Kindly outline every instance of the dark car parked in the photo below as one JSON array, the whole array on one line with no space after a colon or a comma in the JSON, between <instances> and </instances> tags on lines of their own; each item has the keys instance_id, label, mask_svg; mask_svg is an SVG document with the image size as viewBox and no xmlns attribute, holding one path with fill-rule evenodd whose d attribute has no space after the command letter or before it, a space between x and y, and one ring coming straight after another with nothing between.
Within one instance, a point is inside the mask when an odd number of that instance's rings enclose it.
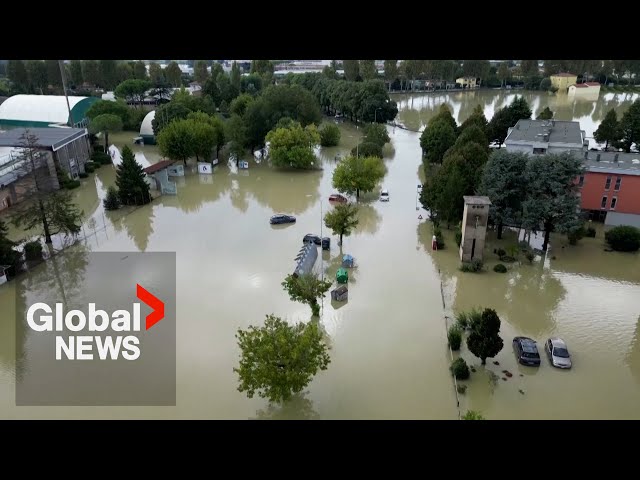
<instances>
[{"instance_id":1,"label":"dark car parked","mask_svg":"<svg viewBox=\"0 0 640 480\"><path fill-rule=\"evenodd\" d=\"M513 348L519 363L524 365L535 366L540 366L541 362L536 343L534 340L527 337L515 337L513 340Z\"/></svg>"},{"instance_id":2,"label":"dark car parked","mask_svg":"<svg viewBox=\"0 0 640 480\"><path fill-rule=\"evenodd\" d=\"M270 224L277 224L294 223L296 222L296 218L294 216L283 214L275 214L277 215L273 215L270 219Z\"/></svg>"},{"instance_id":3,"label":"dark car parked","mask_svg":"<svg viewBox=\"0 0 640 480\"><path fill-rule=\"evenodd\" d=\"M306 234L303 239L303 243L313 243L317 245L321 245L322 240L319 236L312 234Z\"/></svg>"}]
</instances>

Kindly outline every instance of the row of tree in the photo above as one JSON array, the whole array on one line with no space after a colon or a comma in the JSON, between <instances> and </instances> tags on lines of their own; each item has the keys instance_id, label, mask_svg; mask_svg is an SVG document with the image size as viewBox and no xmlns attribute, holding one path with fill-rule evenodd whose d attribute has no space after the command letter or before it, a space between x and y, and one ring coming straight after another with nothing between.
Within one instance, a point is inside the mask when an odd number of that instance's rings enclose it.
<instances>
[{"instance_id":1,"label":"row of tree","mask_svg":"<svg viewBox=\"0 0 640 480\"><path fill-rule=\"evenodd\" d=\"M623 115L619 122L614 108L609 110L598 128L594 133L594 139L600 144L604 143L606 151L611 145L615 148L621 148L628 153L633 148L640 151L640 99L637 99Z\"/></svg>"}]
</instances>

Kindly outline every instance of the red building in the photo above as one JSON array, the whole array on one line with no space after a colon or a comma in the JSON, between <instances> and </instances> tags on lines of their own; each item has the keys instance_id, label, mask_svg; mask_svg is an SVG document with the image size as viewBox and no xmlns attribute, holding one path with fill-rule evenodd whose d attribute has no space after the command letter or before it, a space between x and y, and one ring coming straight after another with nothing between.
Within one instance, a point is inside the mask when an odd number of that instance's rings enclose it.
<instances>
[{"instance_id":1,"label":"red building","mask_svg":"<svg viewBox=\"0 0 640 480\"><path fill-rule=\"evenodd\" d=\"M585 173L577 180L580 190L582 210L589 213L589 218L595 221L600 221L610 226L621 225L631 225L640 227L640 154L589 151L585 153L584 163Z\"/></svg>"}]
</instances>

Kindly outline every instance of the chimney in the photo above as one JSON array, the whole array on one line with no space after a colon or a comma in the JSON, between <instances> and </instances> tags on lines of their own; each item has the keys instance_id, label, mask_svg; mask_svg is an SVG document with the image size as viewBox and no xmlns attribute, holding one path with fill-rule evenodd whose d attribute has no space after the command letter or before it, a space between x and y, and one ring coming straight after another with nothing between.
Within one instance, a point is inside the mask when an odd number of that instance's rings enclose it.
<instances>
[{"instance_id":1,"label":"chimney","mask_svg":"<svg viewBox=\"0 0 640 480\"><path fill-rule=\"evenodd\" d=\"M614 161L617 163L618 163L618 159L619 155L617 152L614 157Z\"/></svg>"},{"instance_id":2,"label":"chimney","mask_svg":"<svg viewBox=\"0 0 640 480\"><path fill-rule=\"evenodd\" d=\"M600 160L601 155L602 154L598 153L596 159L597 162L601 161Z\"/></svg>"}]
</instances>

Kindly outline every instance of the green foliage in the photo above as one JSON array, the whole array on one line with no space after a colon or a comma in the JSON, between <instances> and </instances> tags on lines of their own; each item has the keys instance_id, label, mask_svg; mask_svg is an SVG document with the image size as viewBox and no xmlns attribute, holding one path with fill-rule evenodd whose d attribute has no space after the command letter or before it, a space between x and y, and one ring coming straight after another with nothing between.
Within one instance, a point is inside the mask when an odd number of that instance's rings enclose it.
<instances>
[{"instance_id":1,"label":"green foliage","mask_svg":"<svg viewBox=\"0 0 640 480\"><path fill-rule=\"evenodd\" d=\"M493 267L493 271L499 273L506 273L507 271L507 267L504 265L500 263L498 264L497 264Z\"/></svg>"},{"instance_id":2,"label":"green foliage","mask_svg":"<svg viewBox=\"0 0 640 480\"><path fill-rule=\"evenodd\" d=\"M599 143L605 143L605 149L608 148L609 144L616 146L622 137L622 132L620 124L618 121L616 111L612 108L607 113L597 129L594 133L594 139Z\"/></svg>"},{"instance_id":3,"label":"green foliage","mask_svg":"<svg viewBox=\"0 0 640 480\"><path fill-rule=\"evenodd\" d=\"M182 73L176 61L171 61L164 70L164 75L168 83L173 87L178 87L182 86Z\"/></svg>"},{"instance_id":4,"label":"green foliage","mask_svg":"<svg viewBox=\"0 0 640 480\"><path fill-rule=\"evenodd\" d=\"M420 138L420 145L423 151L424 156L429 163L434 163L438 164L442 163L445 152L454 145L456 138L456 134L454 128L445 120L433 119L424 130Z\"/></svg>"},{"instance_id":5,"label":"green foliage","mask_svg":"<svg viewBox=\"0 0 640 480\"><path fill-rule=\"evenodd\" d=\"M524 97L517 96L510 105L498 110L494 115L488 125L487 130L488 138L490 142L496 142L500 145L504 142L509 128L513 127L519 119L531 119L532 112Z\"/></svg>"},{"instance_id":6,"label":"green foliage","mask_svg":"<svg viewBox=\"0 0 640 480\"><path fill-rule=\"evenodd\" d=\"M470 371L468 366L465 360L461 357L453 361L450 367L450 370L457 380L467 380L470 376Z\"/></svg>"},{"instance_id":7,"label":"green foliage","mask_svg":"<svg viewBox=\"0 0 640 480\"><path fill-rule=\"evenodd\" d=\"M207 67L207 61L203 60L196 60L194 64L194 75L195 81L202 85L207 81L209 77L209 73Z\"/></svg>"},{"instance_id":8,"label":"green foliage","mask_svg":"<svg viewBox=\"0 0 640 480\"><path fill-rule=\"evenodd\" d=\"M312 167L316 159L314 152L314 148L320 141L320 136L315 125L309 125L304 129L298 122L288 128L278 128L268 133L266 138L270 143L270 156L273 165L277 167L289 167L301 169Z\"/></svg>"},{"instance_id":9,"label":"green foliage","mask_svg":"<svg viewBox=\"0 0 640 480\"><path fill-rule=\"evenodd\" d=\"M360 192L369 192L373 190L382 179L386 173L386 168L382 160L377 157L357 157L349 156L342 161L334 170L332 181L332 185L340 192L349 195L355 194L358 199Z\"/></svg>"},{"instance_id":10,"label":"green foliage","mask_svg":"<svg viewBox=\"0 0 640 480\"><path fill-rule=\"evenodd\" d=\"M320 137L320 146L326 147L337 146L340 140L341 134L340 130L337 125L330 123L323 125L319 131Z\"/></svg>"},{"instance_id":11,"label":"green foliage","mask_svg":"<svg viewBox=\"0 0 640 480\"><path fill-rule=\"evenodd\" d=\"M479 273L483 271L484 267L483 261L477 258L473 258L471 262L463 262L460 268L461 271L464 272Z\"/></svg>"},{"instance_id":12,"label":"green foliage","mask_svg":"<svg viewBox=\"0 0 640 480\"><path fill-rule=\"evenodd\" d=\"M149 186L145 179L146 175L141 165L135 159L134 154L128 145L125 145L122 150L122 163L117 167L116 176L116 184L120 201L124 205L143 205L151 202L151 196Z\"/></svg>"},{"instance_id":13,"label":"green foliage","mask_svg":"<svg viewBox=\"0 0 640 480\"><path fill-rule=\"evenodd\" d=\"M626 226L617 226L605 232L605 240L613 250L625 252L632 252L640 249L640 229L632 226Z\"/></svg>"},{"instance_id":14,"label":"green foliage","mask_svg":"<svg viewBox=\"0 0 640 480\"><path fill-rule=\"evenodd\" d=\"M452 325L448 330L447 334L448 344L453 351L458 351L460 348L462 340L462 330L456 325Z\"/></svg>"},{"instance_id":15,"label":"green foliage","mask_svg":"<svg viewBox=\"0 0 640 480\"><path fill-rule=\"evenodd\" d=\"M64 183L63 181L62 187L67 190L72 190L76 188L80 187L81 184L79 180L73 179L66 177ZM92 170L91 172L88 173L92 173Z\"/></svg>"},{"instance_id":16,"label":"green foliage","mask_svg":"<svg viewBox=\"0 0 640 480\"><path fill-rule=\"evenodd\" d=\"M586 237L595 238L596 234L596 230L594 227L588 226L585 232L585 235Z\"/></svg>"},{"instance_id":17,"label":"green foliage","mask_svg":"<svg viewBox=\"0 0 640 480\"><path fill-rule=\"evenodd\" d=\"M537 118L539 120L549 120L553 118L554 114L547 105L541 112L540 112Z\"/></svg>"},{"instance_id":18,"label":"green foliage","mask_svg":"<svg viewBox=\"0 0 640 480\"><path fill-rule=\"evenodd\" d=\"M390 138L386 128L384 125L377 123L373 123L365 126L364 131L365 134L363 139L363 143L369 142L377 144L382 148L386 143L390 142Z\"/></svg>"},{"instance_id":19,"label":"green foliage","mask_svg":"<svg viewBox=\"0 0 640 480\"><path fill-rule=\"evenodd\" d=\"M517 258L511 255L504 255L500 256L500 258L501 261L507 263L512 263L518 260L517 259Z\"/></svg>"},{"instance_id":20,"label":"green foliage","mask_svg":"<svg viewBox=\"0 0 640 480\"><path fill-rule=\"evenodd\" d=\"M637 151L640 143L640 99L636 99L632 105L626 110L621 119L619 126L621 134L621 139L619 143L625 152L630 152L632 147L635 145Z\"/></svg>"},{"instance_id":21,"label":"green foliage","mask_svg":"<svg viewBox=\"0 0 640 480\"><path fill-rule=\"evenodd\" d=\"M354 82L358 80L360 76L359 67L359 60L343 60L343 68L345 77L347 81Z\"/></svg>"},{"instance_id":22,"label":"green foliage","mask_svg":"<svg viewBox=\"0 0 640 480\"><path fill-rule=\"evenodd\" d=\"M148 113L148 112L142 109L138 109L130 107L128 115L126 119L123 124L123 130L139 132L143 120Z\"/></svg>"},{"instance_id":23,"label":"green foliage","mask_svg":"<svg viewBox=\"0 0 640 480\"><path fill-rule=\"evenodd\" d=\"M359 70L361 75L364 80L369 80L374 79L378 76L377 70L375 64L375 60L359 60Z\"/></svg>"},{"instance_id":24,"label":"green foliage","mask_svg":"<svg viewBox=\"0 0 640 480\"><path fill-rule=\"evenodd\" d=\"M98 100L89 107L86 114L87 118L92 120L99 116L106 114L117 115L124 124L127 120L129 115L130 109L123 101L116 101Z\"/></svg>"},{"instance_id":25,"label":"green foliage","mask_svg":"<svg viewBox=\"0 0 640 480\"><path fill-rule=\"evenodd\" d=\"M486 420L481 414L480 412L472 410L468 410L462 418L464 420Z\"/></svg>"},{"instance_id":26,"label":"green foliage","mask_svg":"<svg viewBox=\"0 0 640 480\"><path fill-rule=\"evenodd\" d=\"M340 240L340 244L342 244L343 235L349 236L358 224L359 222L357 217L358 209L357 205L347 203L345 204L338 204L330 211L325 214L324 220L326 227L332 230L334 235L339 235Z\"/></svg>"},{"instance_id":27,"label":"green foliage","mask_svg":"<svg viewBox=\"0 0 640 480\"><path fill-rule=\"evenodd\" d=\"M439 250L441 250L445 248L445 244L443 236L441 229L437 226L434 225L433 230L433 234L436 238L436 243L438 251Z\"/></svg>"},{"instance_id":28,"label":"green foliage","mask_svg":"<svg viewBox=\"0 0 640 480\"><path fill-rule=\"evenodd\" d=\"M105 150L108 149L108 134L122 130L123 124L121 118L114 114L102 114L93 118L90 122L89 128L92 133L103 132L105 139Z\"/></svg>"},{"instance_id":29,"label":"green foliage","mask_svg":"<svg viewBox=\"0 0 640 480\"><path fill-rule=\"evenodd\" d=\"M505 256L507 252L503 249L502 248L498 248L495 252L498 257L502 257Z\"/></svg>"},{"instance_id":30,"label":"green foliage","mask_svg":"<svg viewBox=\"0 0 640 480\"><path fill-rule=\"evenodd\" d=\"M216 131L212 125L207 121L204 122L193 119L181 120L181 122L187 122L187 128L189 129L192 143L192 150L198 162L201 159L205 161L210 161L213 150L216 144Z\"/></svg>"},{"instance_id":31,"label":"green foliage","mask_svg":"<svg viewBox=\"0 0 640 480\"><path fill-rule=\"evenodd\" d=\"M263 86L263 81L262 77L258 74L249 74L251 75L241 77L240 88L240 92L243 94L249 94L250 96L257 95L261 90Z\"/></svg>"},{"instance_id":32,"label":"green foliage","mask_svg":"<svg viewBox=\"0 0 640 480\"><path fill-rule=\"evenodd\" d=\"M462 232L460 228L458 227L456 230L455 234L455 238L457 246L460 247L462 239Z\"/></svg>"},{"instance_id":33,"label":"green foliage","mask_svg":"<svg viewBox=\"0 0 640 480\"><path fill-rule=\"evenodd\" d=\"M229 151L238 161L244 153L244 144L246 143L247 133L247 129L241 116L233 115L226 123L225 128L226 132L225 133L226 137L230 142Z\"/></svg>"},{"instance_id":34,"label":"green foliage","mask_svg":"<svg viewBox=\"0 0 640 480\"><path fill-rule=\"evenodd\" d=\"M95 168L92 163L88 162L85 165L85 172L88 174L93 173L95 169Z\"/></svg>"},{"instance_id":35,"label":"green foliage","mask_svg":"<svg viewBox=\"0 0 640 480\"><path fill-rule=\"evenodd\" d=\"M382 146L377 143L364 141L366 142L361 143L356 147L351 150L351 156L357 156L372 157L383 158L383 153Z\"/></svg>"},{"instance_id":36,"label":"green foliage","mask_svg":"<svg viewBox=\"0 0 640 480\"><path fill-rule=\"evenodd\" d=\"M43 248L41 243L38 239L24 244L24 251L26 260L31 261L35 261L42 260L43 254Z\"/></svg>"},{"instance_id":37,"label":"green foliage","mask_svg":"<svg viewBox=\"0 0 640 480\"><path fill-rule=\"evenodd\" d=\"M150 89L151 85L149 81L141 79L130 79L125 80L116 87L115 94L117 98L124 98L129 102L142 104L145 97L145 93Z\"/></svg>"},{"instance_id":38,"label":"green foliage","mask_svg":"<svg viewBox=\"0 0 640 480\"><path fill-rule=\"evenodd\" d=\"M256 394L273 402L286 402L294 395L300 392L308 385L319 370L326 370L330 362L330 358L317 322L299 323L293 326L273 315L267 315L264 326L260 327L251 326L246 330L238 330L236 337L242 354L238 368L234 368L234 372L238 374L240 383L238 390L247 394L250 399Z\"/></svg>"},{"instance_id":39,"label":"green foliage","mask_svg":"<svg viewBox=\"0 0 640 480\"><path fill-rule=\"evenodd\" d=\"M488 122L484 114L483 109L481 105L477 105L474 109L472 114L463 122L459 129L461 134L468 128L472 126L476 126L486 135L487 128L488 126Z\"/></svg>"},{"instance_id":40,"label":"green foliage","mask_svg":"<svg viewBox=\"0 0 640 480\"><path fill-rule=\"evenodd\" d=\"M119 195L117 189L113 186L109 186L106 197L103 201L103 203L105 210L110 211L118 209L121 207Z\"/></svg>"},{"instance_id":41,"label":"green foliage","mask_svg":"<svg viewBox=\"0 0 640 480\"><path fill-rule=\"evenodd\" d=\"M195 122L192 120L182 119L184 120L175 120L164 127L157 136L156 140L161 154L165 157L176 160L181 160L186 164L187 159L195 154L195 133L192 129Z\"/></svg>"},{"instance_id":42,"label":"green foliage","mask_svg":"<svg viewBox=\"0 0 640 480\"><path fill-rule=\"evenodd\" d=\"M229 109L231 114L242 116L244 115L247 109L248 105L254 101L254 99L251 95L243 93L237 97L232 101Z\"/></svg>"},{"instance_id":43,"label":"green foliage","mask_svg":"<svg viewBox=\"0 0 640 480\"><path fill-rule=\"evenodd\" d=\"M586 234L584 227L580 225L575 227L571 229L567 232L567 236L570 245L576 245L580 239L584 238Z\"/></svg>"},{"instance_id":44,"label":"green foliage","mask_svg":"<svg viewBox=\"0 0 640 480\"><path fill-rule=\"evenodd\" d=\"M0 265L12 267L15 267L20 257L20 253L15 250L18 244L8 238L8 228L2 219L0 219Z\"/></svg>"},{"instance_id":45,"label":"green foliage","mask_svg":"<svg viewBox=\"0 0 640 480\"><path fill-rule=\"evenodd\" d=\"M91 160L96 163L101 165L105 165L112 164L112 160L109 154L102 152L98 151L94 151L91 156Z\"/></svg>"},{"instance_id":46,"label":"green foliage","mask_svg":"<svg viewBox=\"0 0 640 480\"><path fill-rule=\"evenodd\" d=\"M475 143L481 146L488 147L488 141L486 136L483 130L479 126L475 125L469 125L463 130L462 130L455 143L455 146L459 147L468 143Z\"/></svg>"},{"instance_id":47,"label":"green foliage","mask_svg":"<svg viewBox=\"0 0 640 480\"><path fill-rule=\"evenodd\" d=\"M499 335L501 323L500 319L494 309L485 308L480 318L474 318L471 324L471 332L467 340L467 346L474 355L480 358L483 365L486 365L486 358L491 358L498 354L503 348L503 341Z\"/></svg>"},{"instance_id":48,"label":"green foliage","mask_svg":"<svg viewBox=\"0 0 640 480\"><path fill-rule=\"evenodd\" d=\"M299 122L304 127L312 123L319 124L322 118L320 108L318 102L311 92L298 85L273 85L268 87L263 91L262 98L264 99L267 115L270 121L270 128L273 128L280 118L289 117Z\"/></svg>"},{"instance_id":49,"label":"green foliage","mask_svg":"<svg viewBox=\"0 0 640 480\"><path fill-rule=\"evenodd\" d=\"M282 283L283 288L287 291L292 301L295 301L310 305L314 316L319 315L319 307L318 299L323 298L330 288L333 282L319 279L317 275L312 273L296 276L289 274Z\"/></svg>"},{"instance_id":50,"label":"green foliage","mask_svg":"<svg viewBox=\"0 0 640 480\"><path fill-rule=\"evenodd\" d=\"M84 179L88 178L89 174L85 172L81 172L78 174L79 178Z\"/></svg>"},{"instance_id":51,"label":"green foliage","mask_svg":"<svg viewBox=\"0 0 640 480\"><path fill-rule=\"evenodd\" d=\"M189 114L193 111L181 103L176 103L172 101L166 104L160 106L156 109L156 113L152 122L153 131L157 137L165 127L167 125L175 120L186 119Z\"/></svg>"}]
</instances>

